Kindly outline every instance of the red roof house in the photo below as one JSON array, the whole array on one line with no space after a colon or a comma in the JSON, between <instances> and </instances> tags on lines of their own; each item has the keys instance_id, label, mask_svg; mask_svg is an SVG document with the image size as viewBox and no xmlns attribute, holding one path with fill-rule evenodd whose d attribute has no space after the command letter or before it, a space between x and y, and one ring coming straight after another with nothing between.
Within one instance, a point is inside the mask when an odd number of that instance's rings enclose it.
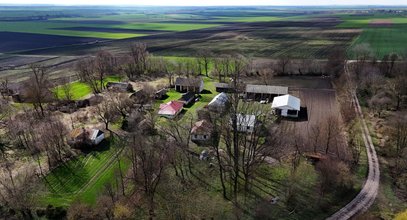
<instances>
[{"instance_id":1,"label":"red roof house","mask_svg":"<svg viewBox=\"0 0 407 220\"><path fill-rule=\"evenodd\" d=\"M173 118L179 114L182 111L184 103L179 101L171 101L165 104L160 104L160 108L158 112L159 115L168 118Z\"/></svg>"}]
</instances>

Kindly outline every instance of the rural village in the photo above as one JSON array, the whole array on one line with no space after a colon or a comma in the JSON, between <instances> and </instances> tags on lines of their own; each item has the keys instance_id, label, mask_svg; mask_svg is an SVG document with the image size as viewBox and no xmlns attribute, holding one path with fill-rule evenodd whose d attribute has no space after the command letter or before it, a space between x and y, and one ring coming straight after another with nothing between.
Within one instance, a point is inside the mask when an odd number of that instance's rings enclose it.
<instances>
[{"instance_id":1,"label":"rural village","mask_svg":"<svg viewBox=\"0 0 407 220\"><path fill-rule=\"evenodd\" d=\"M120 41L123 51L107 50L104 43L97 42L75 45L73 51L80 47L95 47L90 54L77 55L70 61L63 60L59 65L43 65L49 60L28 62L20 66L0 60L0 155L2 159L0 173L0 219L351 219L391 219L407 210L407 47L404 54L389 53L379 58L369 44L362 43L350 48L333 47L325 51L326 59L309 59L286 55L270 58L254 57L244 51L220 52L210 47L197 50L189 56L172 57L155 52L158 46L135 38L130 41ZM23 68L24 79L19 80L8 74ZM37 55L27 54L15 59L37 59ZM407 13L403 10L379 12L390 14ZM226 36L232 32L232 28L220 33ZM373 25L386 25L379 20Z\"/></svg>"}]
</instances>

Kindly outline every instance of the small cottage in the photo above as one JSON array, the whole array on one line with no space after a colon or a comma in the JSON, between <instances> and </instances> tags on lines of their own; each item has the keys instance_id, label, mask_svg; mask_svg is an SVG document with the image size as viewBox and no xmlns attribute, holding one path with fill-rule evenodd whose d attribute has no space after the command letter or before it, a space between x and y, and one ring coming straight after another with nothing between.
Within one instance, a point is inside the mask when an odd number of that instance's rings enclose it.
<instances>
[{"instance_id":1,"label":"small cottage","mask_svg":"<svg viewBox=\"0 0 407 220\"><path fill-rule=\"evenodd\" d=\"M202 120L195 123L191 131L191 140L194 141L206 141L210 140L212 136L213 128L212 124L206 120Z\"/></svg>"},{"instance_id":2,"label":"small cottage","mask_svg":"<svg viewBox=\"0 0 407 220\"><path fill-rule=\"evenodd\" d=\"M184 103L179 101L170 101L170 102L163 104L160 105L160 108L158 112L158 115L163 117L170 118L170 119L174 118L182 111Z\"/></svg>"},{"instance_id":3,"label":"small cottage","mask_svg":"<svg viewBox=\"0 0 407 220\"><path fill-rule=\"evenodd\" d=\"M76 128L78 129L73 129L70 133L67 139L68 144L73 147L78 148L80 148L88 146L95 146L100 144L104 139L104 132L98 129L94 129Z\"/></svg>"}]
</instances>

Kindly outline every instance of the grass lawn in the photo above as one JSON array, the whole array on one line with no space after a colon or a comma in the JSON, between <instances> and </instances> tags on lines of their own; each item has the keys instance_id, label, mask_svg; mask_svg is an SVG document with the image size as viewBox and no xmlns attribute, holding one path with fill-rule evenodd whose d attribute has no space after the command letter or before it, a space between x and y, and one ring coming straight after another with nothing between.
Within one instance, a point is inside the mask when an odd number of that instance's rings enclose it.
<instances>
[{"instance_id":1,"label":"grass lawn","mask_svg":"<svg viewBox=\"0 0 407 220\"><path fill-rule=\"evenodd\" d=\"M95 204L98 196L103 191L105 184L110 182L113 184L118 171L119 167L124 171L128 169L129 165L128 159L122 154L118 155L121 161L119 165L115 155L118 153L122 146L116 146L118 143L106 141L95 150L80 156L55 169L44 178L44 183L47 189L40 199L40 202L45 205L50 204L54 206L60 206L67 207L73 202L77 200L90 204Z\"/></svg>"},{"instance_id":2,"label":"grass lawn","mask_svg":"<svg viewBox=\"0 0 407 220\"><path fill-rule=\"evenodd\" d=\"M70 87L72 95L72 99L75 100L79 100L92 93L92 90L88 84L78 81L70 83ZM53 91L58 99L64 99L65 95L63 90L61 86L57 86ZM122 80L123 79L119 76L109 76L105 78L104 82L105 86L108 82L118 82Z\"/></svg>"}]
</instances>

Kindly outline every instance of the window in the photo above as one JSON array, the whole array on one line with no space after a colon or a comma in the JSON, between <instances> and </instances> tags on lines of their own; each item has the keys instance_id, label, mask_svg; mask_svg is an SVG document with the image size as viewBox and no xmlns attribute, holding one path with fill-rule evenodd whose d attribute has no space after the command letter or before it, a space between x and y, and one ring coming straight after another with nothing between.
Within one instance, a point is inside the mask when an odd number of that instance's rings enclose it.
<instances>
[{"instance_id":1,"label":"window","mask_svg":"<svg viewBox=\"0 0 407 220\"><path fill-rule=\"evenodd\" d=\"M249 126L247 126L247 130L250 130L252 128Z\"/></svg>"},{"instance_id":2,"label":"window","mask_svg":"<svg viewBox=\"0 0 407 220\"><path fill-rule=\"evenodd\" d=\"M207 139L207 135L203 135L203 138L206 139Z\"/></svg>"},{"instance_id":3,"label":"window","mask_svg":"<svg viewBox=\"0 0 407 220\"><path fill-rule=\"evenodd\" d=\"M198 138L198 135L194 135L194 138Z\"/></svg>"}]
</instances>

